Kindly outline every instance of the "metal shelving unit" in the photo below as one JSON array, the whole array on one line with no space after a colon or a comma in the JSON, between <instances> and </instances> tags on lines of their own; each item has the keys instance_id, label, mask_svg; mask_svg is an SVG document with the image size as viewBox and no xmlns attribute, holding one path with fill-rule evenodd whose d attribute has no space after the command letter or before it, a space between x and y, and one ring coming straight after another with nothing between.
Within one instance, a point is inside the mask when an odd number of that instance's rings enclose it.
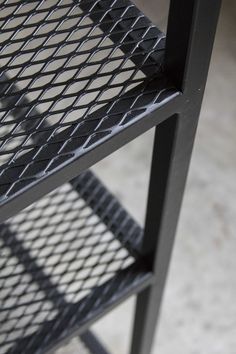
<instances>
[{"instance_id":1,"label":"metal shelving unit","mask_svg":"<svg viewBox=\"0 0 236 354\"><path fill-rule=\"evenodd\" d=\"M34 0L30 1L2 0L0 4L0 247L0 354L22 354L45 353L56 348L65 341L78 334L91 353L101 354L108 353L89 330L91 324L129 296L136 293L137 299L131 354L149 354L164 286L203 94L221 1L191 0L171 0L167 37L142 14L129 0ZM149 129L156 127L145 227L144 231L88 168Z\"/></svg>"}]
</instances>

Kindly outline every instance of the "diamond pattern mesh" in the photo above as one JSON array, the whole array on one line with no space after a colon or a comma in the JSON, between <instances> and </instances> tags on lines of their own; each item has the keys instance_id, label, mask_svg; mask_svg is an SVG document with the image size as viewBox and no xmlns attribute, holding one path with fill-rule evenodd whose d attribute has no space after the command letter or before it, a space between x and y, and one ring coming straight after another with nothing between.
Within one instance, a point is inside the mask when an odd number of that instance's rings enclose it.
<instances>
[{"instance_id":1,"label":"diamond pattern mesh","mask_svg":"<svg viewBox=\"0 0 236 354\"><path fill-rule=\"evenodd\" d=\"M107 211L114 205L114 200L102 207L106 194L101 195L95 203L95 196L100 188L98 184L91 189L90 179L86 185L90 187L90 194L93 199L94 211L99 210L101 220L94 212L86 201L68 184L63 186L46 197L29 207L0 227L0 304L0 354L11 353L36 353L41 352L60 338L65 337L75 328L89 320L99 311L103 310L106 303L111 303L119 294L121 290L132 286L139 275L138 271L132 273L132 268L135 264L134 260L125 247L129 240L127 234L131 240L137 232L137 226L128 215L125 216L122 208L118 209L111 220L107 218ZM124 222L111 234L110 227L122 213ZM122 229L126 235L126 239L121 240ZM87 178L92 178L92 174L86 174Z\"/></svg>"},{"instance_id":2,"label":"diamond pattern mesh","mask_svg":"<svg viewBox=\"0 0 236 354\"><path fill-rule=\"evenodd\" d=\"M158 105L174 91L165 81L158 85L154 79L160 76L164 44L164 35L142 15L133 4L125 0L59 0L41 1L0 0L0 204L16 193L48 175L64 163L76 158L99 143L111 137L147 111L152 106Z\"/></svg>"}]
</instances>

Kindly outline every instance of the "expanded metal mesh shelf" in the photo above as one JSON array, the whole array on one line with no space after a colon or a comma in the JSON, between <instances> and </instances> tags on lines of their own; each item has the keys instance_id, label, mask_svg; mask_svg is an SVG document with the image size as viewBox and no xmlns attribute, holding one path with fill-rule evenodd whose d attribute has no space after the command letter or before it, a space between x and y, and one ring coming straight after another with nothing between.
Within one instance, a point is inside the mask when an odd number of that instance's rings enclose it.
<instances>
[{"instance_id":1,"label":"expanded metal mesh shelf","mask_svg":"<svg viewBox=\"0 0 236 354\"><path fill-rule=\"evenodd\" d=\"M141 13L133 3L127 0L0 0L0 354L41 354L51 352L77 334L83 342L81 350L93 354L107 354L107 350L101 345L89 330L92 323L132 294L137 295L130 354L150 354L169 263L203 95L221 1L188 0L171 0L169 8L167 37ZM144 232L117 201L88 169L94 164L153 127L156 127L147 203Z\"/></svg>"},{"instance_id":2,"label":"expanded metal mesh shelf","mask_svg":"<svg viewBox=\"0 0 236 354\"><path fill-rule=\"evenodd\" d=\"M178 93L165 77L162 67L165 37L133 4L126 0L50 0L25 1L16 0L6 1L0 0L0 204L1 208L0 221L3 221L21 209L69 179L73 178L76 174L112 151L111 139L119 134L120 138L115 147L121 146L132 138L120 134L136 122L145 118L151 112L173 99ZM89 154L104 143L109 143L103 152L89 158ZM75 161L79 164L60 175L60 171ZM58 177L53 180L51 175ZM86 155L86 161L81 159Z\"/></svg>"},{"instance_id":3,"label":"expanded metal mesh shelf","mask_svg":"<svg viewBox=\"0 0 236 354\"><path fill-rule=\"evenodd\" d=\"M43 353L63 339L68 338L76 331L82 333L98 317L127 296L140 289L151 281L152 276L138 256L137 250L142 236L142 230L90 171L83 174L72 182L63 186L29 207L0 227L0 336L0 354L22 354Z\"/></svg>"}]
</instances>

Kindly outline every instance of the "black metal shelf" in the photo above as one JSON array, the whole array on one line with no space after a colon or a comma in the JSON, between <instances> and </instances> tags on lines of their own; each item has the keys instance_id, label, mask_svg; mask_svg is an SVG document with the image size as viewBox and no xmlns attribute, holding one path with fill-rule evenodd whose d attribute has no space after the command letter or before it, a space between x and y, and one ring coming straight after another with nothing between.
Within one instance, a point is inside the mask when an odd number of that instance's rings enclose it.
<instances>
[{"instance_id":1,"label":"black metal shelf","mask_svg":"<svg viewBox=\"0 0 236 354\"><path fill-rule=\"evenodd\" d=\"M180 94L166 77L162 65L164 56L165 36L128 0L99 0L62 1L56 0L51 2L39 1L22 2L16 1L3 1L0 5L0 223L58 186L74 177L90 166L170 115L171 111L170 103ZM157 110L161 111L153 117L149 115ZM167 111L163 113L163 107L168 107Z\"/></svg>"},{"instance_id":2,"label":"black metal shelf","mask_svg":"<svg viewBox=\"0 0 236 354\"><path fill-rule=\"evenodd\" d=\"M167 37L141 13L130 0L1 0L0 5L0 354L41 354L52 351L75 335L79 335L87 352L95 354L107 354L106 350L88 329L92 323L132 294L137 295L130 354L150 354L167 273L203 96L221 1L189 0L170 0ZM153 127L156 127L147 203L144 232L114 197L88 169L94 164Z\"/></svg>"},{"instance_id":3,"label":"black metal shelf","mask_svg":"<svg viewBox=\"0 0 236 354\"><path fill-rule=\"evenodd\" d=\"M0 316L0 354L25 353L23 354L43 353L76 333L81 334L87 330L89 325L103 314L128 296L140 290L152 282L152 274L139 256L137 249L142 237L142 230L90 171L83 174L72 182L63 186L29 207L0 226L0 247L1 251L0 264L0 299L1 303Z\"/></svg>"}]
</instances>

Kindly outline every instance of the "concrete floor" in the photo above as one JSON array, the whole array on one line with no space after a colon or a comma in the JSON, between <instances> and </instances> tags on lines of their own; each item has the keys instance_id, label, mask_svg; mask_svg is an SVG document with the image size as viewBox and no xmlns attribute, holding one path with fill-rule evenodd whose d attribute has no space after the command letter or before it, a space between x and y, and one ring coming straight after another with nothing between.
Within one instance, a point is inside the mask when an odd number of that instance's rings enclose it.
<instances>
[{"instance_id":1,"label":"concrete floor","mask_svg":"<svg viewBox=\"0 0 236 354\"><path fill-rule=\"evenodd\" d=\"M235 240L236 220L236 146L235 142L236 130L236 106L235 102L236 78L236 2L232 0L225 0L222 11L199 127L179 227L163 304L159 327L155 339L153 354L172 354L176 352L183 354L236 354L236 306L235 302L236 286L236 244ZM151 149L150 138L153 132L150 132L102 162L96 168L98 174L102 176L121 201L125 203L136 218L143 218L145 196L148 177L146 172L150 162L149 157ZM95 331L101 335L113 354L122 354L127 352L128 344L128 337L131 326L133 306L132 298L95 326ZM82 353L75 338L68 346L60 349L56 354L74 354ZM153 15L152 6L156 0L149 0L149 13ZM165 22L161 11L158 15ZM141 5L146 3L142 0L137 0Z\"/></svg>"}]
</instances>

